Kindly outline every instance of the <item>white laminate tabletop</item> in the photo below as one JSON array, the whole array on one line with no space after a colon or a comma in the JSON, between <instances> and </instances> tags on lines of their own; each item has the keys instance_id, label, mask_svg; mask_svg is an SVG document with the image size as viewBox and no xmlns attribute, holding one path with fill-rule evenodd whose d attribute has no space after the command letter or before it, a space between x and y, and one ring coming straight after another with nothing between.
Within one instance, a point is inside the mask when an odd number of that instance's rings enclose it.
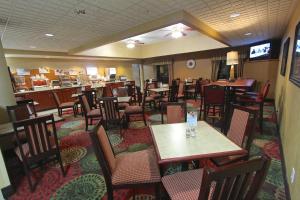
<instances>
[{"instance_id":1,"label":"white laminate tabletop","mask_svg":"<svg viewBox=\"0 0 300 200\"><path fill-rule=\"evenodd\" d=\"M129 103L131 101L131 97L130 96L126 96L124 97L118 97L118 103Z\"/></svg>"},{"instance_id":2,"label":"white laminate tabletop","mask_svg":"<svg viewBox=\"0 0 300 200\"><path fill-rule=\"evenodd\" d=\"M243 149L228 139L228 138L205 122L199 120L196 129L196 136L187 138L185 130L186 132L187 123L164 124L158 125L153 125L150 127L152 135L155 145L158 157L158 161L161 165L161 163L177 162L190 160L194 160L204 158L208 158L224 156L241 154L245 154L247 151Z\"/></svg>"}]
</instances>

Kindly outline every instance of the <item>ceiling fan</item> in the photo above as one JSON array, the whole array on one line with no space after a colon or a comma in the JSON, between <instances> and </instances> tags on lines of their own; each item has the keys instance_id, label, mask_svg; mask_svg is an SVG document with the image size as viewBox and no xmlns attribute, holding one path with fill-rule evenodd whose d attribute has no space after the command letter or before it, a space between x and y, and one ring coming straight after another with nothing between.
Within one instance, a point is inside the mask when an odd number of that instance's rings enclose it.
<instances>
[{"instance_id":1,"label":"ceiling fan","mask_svg":"<svg viewBox=\"0 0 300 200\"><path fill-rule=\"evenodd\" d=\"M169 33L165 35L164 36L164 37L168 37L170 36L176 39L176 38L180 38L181 37L186 36L188 31L193 31L195 30L189 27L177 26L176 26L174 27L173 27L169 29L161 29L164 31L169 31Z\"/></svg>"},{"instance_id":2,"label":"ceiling fan","mask_svg":"<svg viewBox=\"0 0 300 200\"><path fill-rule=\"evenodd\" d=\"M146 43L144 43L139 40L129 40L125 42L127 43L126 47L129 48L133 48L137 45L142 45Z\"/></svg>"}]
</instances>

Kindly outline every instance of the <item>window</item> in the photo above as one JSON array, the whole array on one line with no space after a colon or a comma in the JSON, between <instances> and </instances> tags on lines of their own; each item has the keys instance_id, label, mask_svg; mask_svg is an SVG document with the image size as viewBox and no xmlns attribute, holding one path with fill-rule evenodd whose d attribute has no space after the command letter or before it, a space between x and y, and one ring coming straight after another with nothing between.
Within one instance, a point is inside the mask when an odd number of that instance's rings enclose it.
<instances>
[{"instance_id":1,"label":"window","mask_svg":"<svg viewBox=\"0 0 300 200\"><path fill-rule=\"evenodd\" d=\"M94 66L88 66L87 65L86 70L87 75L98 75L98 68Z\"/></svg>"}]
</instances>

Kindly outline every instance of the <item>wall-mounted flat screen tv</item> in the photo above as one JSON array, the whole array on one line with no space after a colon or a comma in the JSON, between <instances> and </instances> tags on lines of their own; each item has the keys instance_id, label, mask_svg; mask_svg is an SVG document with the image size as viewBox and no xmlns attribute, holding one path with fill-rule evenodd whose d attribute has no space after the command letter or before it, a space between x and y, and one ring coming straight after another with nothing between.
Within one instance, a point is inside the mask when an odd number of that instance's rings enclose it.
<instances>
[{"instance_id":1,"label":"wall-mounted flat screen tv","mask_svg":"<svg viewBox=\"0 0 300 200\"><path fill-rule=\"evenodd\" d=\"M265 43L253 46L250 46L250 53L249 58L252 59L263 59L270 58L271 52L271 44L272 43L269 42Z\"/></svg>"}]
</instances>

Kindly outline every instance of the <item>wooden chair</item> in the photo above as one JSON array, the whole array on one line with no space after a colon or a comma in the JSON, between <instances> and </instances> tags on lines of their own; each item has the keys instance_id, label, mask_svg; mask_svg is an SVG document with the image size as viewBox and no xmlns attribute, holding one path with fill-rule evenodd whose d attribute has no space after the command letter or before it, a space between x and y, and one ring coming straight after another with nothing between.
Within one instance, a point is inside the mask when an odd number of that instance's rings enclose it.
<instances>
[{"instance_id":1,"label":"wooden chair","mask_svg":"<svg viewBox=\"0 0 300 200\"><path fill-rule=\"evenodd\" d=\"M212 124L214 127L215 123L215 119L217 119L221 124L221 130L224 130L224 119L225 99L225 91L224 87L216 85L208 85L204 87L204 119L206 122L208 117L212 119Z\"/></svg>"},{"instance_id":2,"label":"wooden chair","mask_svg":"<svg viewBox=\"0 0 300 200\"><path fill-rule=\"evenodd\" d=\"M84 90L86 91L82 91L82 93L86 98L90 108L92 109L93 108L97 108L96 93L96 91L94 90Z\"/></svg>"},{"instance_id":3,"label":"wooden chair","mask_svg":"<svg viewBox=\"0 0 300 200\"><path fill-rule=\"evenodd\" d=\"M23 120L28 119L32 116L28 108L28 104L24 103L22 104L20 104L12 106L8 106L6 107L10 121L14 122Z\"/></svg>"},{"instance_id":4,"label":"wooden chair","mask_svg":"<svg viewBox=\"0 0 300 200\"><path fill-rule=\"evenodd\" d=\"M76 117L78 110L78 108L76 102L67 102L61 103L61 102L56 92L52 92L55 102L56 106L57 107L59 116L62 116L62 112L64 108L65 109L72 108L73 109L74 117Z\"/></svg>"},{"instance_id":5,"label":"wooden chair","mask_svg":"<svg viewBox=\"0 0 300 200\"><path fill-rule=\"evenodd\" d=\"M164 115L166 112L167 116L167 122L168 124L173 123L179 123L186 122L186 115L187 111L186 104L185 102L163 102L161 106L161 122L163 125L164 121Z\"/></svg>"},{"instance_id":6,"label":"wooden chair","mask_svg":"<svg viewBox=\"0 0 300 200\"><path fill-rule=\"evenodd\" d=\"M252 133L254 129L257 116L257 111L249 108L237 105L232 106L233 110L229 129L227 133L227 138L229 139L236 144L245 149L249 152L254 137ZM228 157L224 157L211 159L215 165L220 166L229 164L243 159L247 159L249 157L245 156L226 156Z\"/></svg>"},{"instance_id":7,"label":"wooden chair","mask_svg":"<svg viewBox=\"0 0 300 200\"><path fill-rule=\"evenodd\" d=\"M117 189L130 188L134 189L139 187L143 187L147 188L150 186L154 186L156 189L159 198L158 192L161 180L159 168L157 164L157 160L153 149L149 149L136 152L130 153L115 157L112 147L103 127L99 124L92 133L90 131L90 135L92 142L94 151L98 161L100 165L105 179L107 190L108 200L113 200L113 191Z\"/></svg>"},{"instance_id":8,"label":"wooden chair","mask_svg":"<svg viewBox=\"0 0 300 200\"><path fill-rule=\"evenodd\" d=\"M37 183L33 184L31 178L31 174L30 170L37 167L41 167L43 164L56 160L59 162L63 174L65 177L65 173L61 158L60 153L56 131L56 128L53 115L52 114L47 116L37 117L36 118L19 121L14 122L13 124L18 146L15 151L19 158L22 162L30 187L31 191L33 192ZM23 144L20 139L20 129L24 129L26 137L27 143ZM48 127L47 122L51 122L52 133Z\"/></svg>"},{"instance_id":9,"label":"wooden chair","mask_svg":"<svg viewBox=\"0 0 300 200\"><path fill-rule=\"evenodd\" d=\"M160 104L162 102L177 102L178 100L177 98L178 94L178 90L179 88L177 84L176 80L173 80L171 86L168 88L170 89L168 93L169 94L159 100Z\"/></svg>"},{"instance_id":10,"label":"wooden chair","mask_svg":"<svg viewBox=\"0 0 300 200\"><path fill-rule=\"evenodd\" d=\"M6 107L9 118L11 122L15 122L24 120L29 119L34 115L31 115L29 110L28 108L28 104L24 103L23 103L21 104L20 104L12 106L8 106ZM23 131L19 133L19 139L22 143L26 142L26 136L24 131ZM12 139L12 142L15 144L17 144L16 136L14 135Z\"/></svg>"},{"instance_id":11,"label":"wooden chair","mask_svg":"<svg viewBox=\"0 0 300 200\"><path fill-rule=\"evenodd\" d=\"M151 109L153 104L154 107L155 109L155 99L159 99L155 97L154 94L150 94L148 88L149 90L149 85L155 85L153 84L149 84L146 80L146 84L144 90L144 95L146 95L145 98L145 104L147 103L150 107Z\"/></svg>"},{"instance_id":12,"label":"wooden chair","mask_svg":"<svg viewBox=\"0 0 300 200\"><path fill-rule=\"evenodd\" d=\"M142 100L141 105L139 102L139 105L130 105L126 107L124 113L125 111L126 121L128 124L130 121L130 116L135 115L142 115L145 127L146 126L147 126L145 115L145 109L146 97L145 93L143 96L140 92L140 87L137 86L138 99L142 98Z\"/></svg>"},{"instance_id":13,"label":"wooden chair","mask_svg":"<svg viewBox=\"0 0 300 200\"><path fill-rule=\"evenodd\" d=\"M269 90L270 86L270 82L268 80L266 83L259 94L255 95L246 95L248 94L242 95L237 97L237 102L243 104L241 105L246 105L248 104L253 105L255 106L250 106L250 108L255 109L258 111L259 111L259 124L261 132L262 134L263 130L263 115L265 98L267 97Z\"/></svg>"},{"instance_id":14,"label":"wooden chair","mask_svg":"<svg viewBox=\"0 0 300 200\"><path fill-rule=\"evenodd\" d=\"M213 199L245 200L251 200L256 199L257 195L263 184L269 168L271 159L267 156L262 156L242 162L229 165L215 169L206 169L208 168L192 170L183 172L179 172L175 174L162 177L162 182L171 199L173 200L196 199L202 200Z\"/></svg>"},{"instance_id":15,"label":"wooden chair","mask_svg":"<svg viewBox=\"0 0 300 200\"><path fill-rule=\"evenodd\" d=\"M80 98L81 106L82 107L85 119L85 122L86 126L85 130L88 131L88 127L89 123L91 125L93 124L93 120L98 119L96 120L101 120L102 118L102 117L101 113L100 108L92 109L90 106L90 102L89 104L88 97L86 95L82 95L78 98Z\"/></svg>"},{"instance_id":16,"label":"wooden chair","mask_svg":"<svg viewBox=\"0 0 300 200\"><path fill-rule=\"evenodd\" d=\"M177 99L185 99L185 94L184 89L185 85L184 87L184 82L179 82L178 86L178 90Z\"/></svg>"},{"instance_id":17,"label":"wooden chair","mask_svg":"<svg viewBox=\"0 0 300 200\"><path fill-rule=\"evenodd\" d=\"M120 134L122 134L122 130L123 122L125 122L125 117L124 112L120 112L118 106L118 101L117 97L104 97L99 99L100 107L101 114L103 119L104 120L106 129L107 129L109 124L118 124L120 129Z\"/></svg>"},{"instance_id":18,"label":"wooden chair","mask_svg":"<svg viewBox=\"0 0 300 200\"><path fill-rule=\"evenodd\" d=\"M117 97L126 97L130 95L128 95L128 91L127 87L118 87L117 89L116 87L117 93ZM129 107L129 103L125 102L118 102L118 107L120 110L124 110L128 105Z\"/></svg>"},{"instance_id":19,"label":"wooden chair","mask_svg":"<svg viewBox=\"0 0 300 200\"><path fill-rule=\"evenodd\" d=\"M201 86L200 83L200 79L198 79L195 81L195 85L194 88L186 90L186 94L189 96L192 96L196 102L197 97L200 96L200 92L201 88L200 90Z\"/></svg>"},{"instance_id":20,"label":"wooden chair","mask_svg":"<svg viewBox=\"0 0 300 200\"><path fill-rule=\"evenodd\" d=\"M21 100L17 100L16 103L19 105L23 104L27 104L27 107L30 114L31 115L37 116L37 114L33 99L25 99Z\"/></svg>"},{"instance_id":21,"label":"wooden chair","mask_svg":"<svg viewBox=\"0 0 300 200\"><path fill-rule=\"evenodd\" d=\"M136 94L135 90L136 92L136 88L135 84L130 84L126 85L128 93L128 95L129 97L130 95L135 103L137 99L136 98Z\"/></svg>"},{"instance_id":22,"label":"wooden chair","mask_svg":"<svg viewBox=\"0 0 300 200\"><path fill-rule=\"evenodd\" d=\"M107 85L106 86L105 88L104 86L103 93L103 97L113 97L114 96L113 93L111 86Z\"/></svg>"},{"instance_id":23,"label":"wooden chair","mask_svg":"<svg viewBox=\"0 0 300 200\"><path fill-rule=\"evenodd\" d=\"M200 84L200 105L199 120L200 118L201 120L202 112L204 112L204 87L210 83L210 80L209 79L205 79L201 81Z\"/></svg>"}]
</instances>

